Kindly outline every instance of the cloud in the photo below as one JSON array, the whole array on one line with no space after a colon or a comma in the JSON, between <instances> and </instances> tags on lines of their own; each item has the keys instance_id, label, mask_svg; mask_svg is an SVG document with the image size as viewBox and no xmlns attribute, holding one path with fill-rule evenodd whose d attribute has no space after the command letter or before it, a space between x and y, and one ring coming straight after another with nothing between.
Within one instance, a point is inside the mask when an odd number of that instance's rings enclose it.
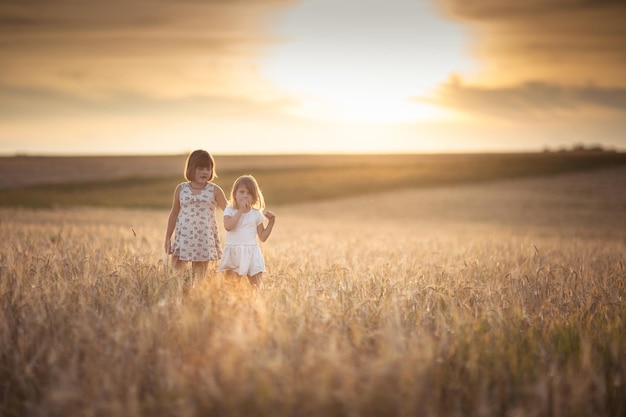
<instances>
[{"instance_id":1,"label":"cloud","mask_svg":"<svg viewBox=\"0 0 626 417\"><path fill-rule=\"evenodd\" d=\"M484 72L476 78L482 82L506 84L537 79L575 84L591 82L601 85L626 87L626 72L622 70L626 65L626 27L623 23L623 18L626 14L626 2L619 0L530 0L518 2L506 2L495 0L436 0L452 19L466 22L473 30L477 40L473 47L473 52L484 64Z\"/></svg>"},{"instance_id":2,"label":"cloud","mask_svg":"<svg viewBox=\"0 0 626 417\"><path fill-rule=\"evenodd\" d=\"M486 20L509 19L517 17L535 17L539 14L554 14L559 15L566 11L591 11L606 8L624 8L623 0L527 0L523 2L503 2L499 0L476 0L472 1L462 0L437 0L438 3L443 5L450 14L470 20Z\"/></svg>"},{"instance_id":3,"label":"cloud","mask_svg":"<svg viewBox=\"0 0 626 417\"><path fill-rule=\"evenodd\" d=\"M70 0L5 0L0 6L0 86L11 88L42 89L86 96L100 96L121 91L162 97L175 95L231 93L237 95L256 82L255 58L272 39L267 26L268 13L287 4L286 0L181 0L133 0L82 1Z\"/></svg>"},{"instance_id":4,"label":"cloud","mask_svg":"<svg viewBox=\"0 0 626 417\"><path fill-rule=\"evenodd\" d=\"M121 117L125 118L140 117L153 119L156 125L167 119L185 118L189 120L199 120L209 123L216 120L255 120L267 118L278 119L286 114L286 109L295 104L287 98L279 97L265 101L260 101L242 97L233 97L214 95L198 95L176 98L164 98L158 99L130 93L120 93L102 100L50 90L15 88L0 88L0 122L36 120L41 123L59 118L65 119Z\"/></svg>"},{"instance_id":5,"label":"cloud","mask_svg":"<svg viewBox=\"0 0 626 417\"><path fill-rule=\"evenodd\" d=\"M168 0L109 0L104 2L95 0L57 0L53 2L46 0L4 0L0 9L0 21L7 34L16 30L29 33L66 33L79 32L83 33L118 32L125 29L134 33L142 31L163 28L178 28L193 31L203 27L203 32L249 28L259 21L255 14L265 9L270 9L288 4L289 0L182 0L178 1Z\"/></svg>"},{"instance_id":6,"label":"cloud","mask_svg":"<svg viewBox=\"0 0 626 417\"><path fill-rule=\"evenodd\" d=\"M622 118L626 116L626 88L607 88L591 84L579 86L562 85L540 81L526 82L512 86L500 87L492 87L464 85L458 78L453 78L450 82L440 86L435 98L418 98L417 101L426 101L470 113L520 120L527 120L531 118L549 119L561 115L569 115L593 112L617 115Z\"/></svg>"}]
</instances>

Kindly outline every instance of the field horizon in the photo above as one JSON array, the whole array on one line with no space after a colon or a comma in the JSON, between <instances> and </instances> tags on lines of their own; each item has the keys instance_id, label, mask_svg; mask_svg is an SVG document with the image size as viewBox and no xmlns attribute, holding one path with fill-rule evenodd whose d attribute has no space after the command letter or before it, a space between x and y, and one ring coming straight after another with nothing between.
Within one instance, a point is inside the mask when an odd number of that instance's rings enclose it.
<instances>
[{"instance_id":1,"label":"field horizon","mask_svg":"<svg viewBox=\"0 0 626 417\"><path fill-rule=\"evenodd\" d=\"M273 204L281 205L307 201L334 199L347 195L373 194L384 190L437 187L443 185L486 182L509 178L552 176L561 173L599 169L626 164L626 153L602 151L581 151L577 152L438 154L269 155L215 155L218 177L213 181L228 193L233 180L241 174L254 174ZM92 206L154 208L167 208L171 203L171 197L176 184L184 180L183 173L186 155L162 156L127 156L53 157L20 157L0 158L0 206L42 208L78 206Z\"/></svg>"}]
</instances>

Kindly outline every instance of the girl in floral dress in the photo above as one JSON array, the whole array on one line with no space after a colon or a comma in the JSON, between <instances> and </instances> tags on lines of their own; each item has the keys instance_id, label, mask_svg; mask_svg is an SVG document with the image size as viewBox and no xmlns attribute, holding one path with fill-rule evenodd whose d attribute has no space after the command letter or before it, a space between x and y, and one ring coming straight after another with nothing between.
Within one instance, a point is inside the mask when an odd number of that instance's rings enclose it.
<instances>
[{"instance_id":1,"label":"girl in floral dress","mask_svg":"<svg viewBox=\"0 0 626 417\"><path fill-rule=\"evenodd\" d=\"M219 260L222 254L215 214L216 206L224 210L227 203L225 195L222 189L211 181L215 178L215 163L213 158L206 150L196 150L189 155L186 162L184 174L187 181L177 185L174 192L172 207L169 215L165 237L165 252L172 255L172 264L176 269L191 261L194 279L205 277L210 262ZM170 238L175 229L175 235L173 243Z\"/></svg>"}]
</instances>

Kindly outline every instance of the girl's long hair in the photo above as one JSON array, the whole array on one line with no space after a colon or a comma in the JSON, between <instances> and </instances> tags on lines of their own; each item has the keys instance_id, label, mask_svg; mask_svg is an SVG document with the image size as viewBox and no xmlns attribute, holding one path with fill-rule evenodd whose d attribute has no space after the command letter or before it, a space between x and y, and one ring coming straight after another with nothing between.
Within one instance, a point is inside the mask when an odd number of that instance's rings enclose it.
<instances>
[{"instance_id":1,"label":"girl's long hair","mask_svg":"<svg viewBox=\"0 0 626 417\"><path fill-rule=\"evenodd\" d=\"M238 209L237 203L235 197L238 188L242 186L246 188L249 191L253 198L253 201L251 203L251 207L261 210L265 208L265 203L263 195L261 190L255 178L251 175L242 175L236 179L231 189L230 202L233 208Z\"/></svg>"}]
</instances>

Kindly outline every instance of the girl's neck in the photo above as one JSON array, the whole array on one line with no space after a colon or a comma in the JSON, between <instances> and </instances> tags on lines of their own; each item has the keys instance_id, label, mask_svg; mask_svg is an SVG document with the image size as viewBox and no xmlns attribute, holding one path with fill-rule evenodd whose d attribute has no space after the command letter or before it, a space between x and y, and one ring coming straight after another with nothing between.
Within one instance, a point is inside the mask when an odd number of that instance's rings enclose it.
<instances>
[{"instance_id":1,"label":"girl's neck","mask_svg":"<svg viewBox=\"0 0 626 417\"><path fill-rule=\"evenodd\" d=\"M196 190L200 190L204 188L206 186L207 182L200 182L190 181L189 183L191 188Z\"/></svg>"}]
</instances>

